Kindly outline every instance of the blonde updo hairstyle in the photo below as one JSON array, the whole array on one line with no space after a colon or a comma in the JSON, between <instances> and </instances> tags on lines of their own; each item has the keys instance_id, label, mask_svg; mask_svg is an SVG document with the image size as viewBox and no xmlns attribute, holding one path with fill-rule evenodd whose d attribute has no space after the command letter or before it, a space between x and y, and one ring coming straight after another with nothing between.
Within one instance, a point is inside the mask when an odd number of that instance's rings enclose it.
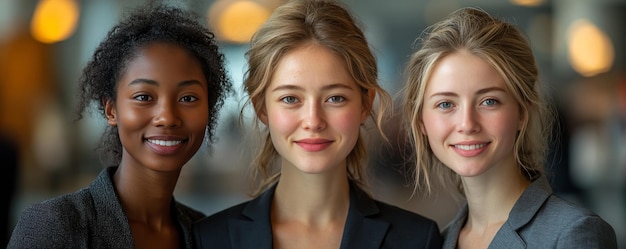
<instances>
[{"instance_id":1,"label":"blonde updo hairstyle","mask_svg":"<svg viewBox=\"0 0 626 249\"><path fill-rule=\"evenodd\" d=\"M362 91L363 106L370 111L370 116L376 117L375 123L379 130L385 111L391 105L391 97L378 83L378 71L376 58L371 51L365 36L353 17L338 1L322 0L296 0L287 2L276 9L268 20L255 34L251 41L251 46L246 55L248 62L248 69L244 78L244 88L248 95L246 105L252 105L257 114L264 111L265 92L280 60L286 53L302 45L312 43L325 47L343 59L350 74ZM253 161L251 175L258 185L252 195L256 196L279 180L280 171L276 161L279 156L271 141L268 130L263 129L263 144ZM366 188L366 148L361 134L347 158L348 177L362 188ZM368 95L371 90L379 96L376 111L372 110ZM261 130L258 117L254 121L256 129Z\"/></svg>"},{"instance_id":2,"label":"blonde updo hairstyle","mask_svg":"<svg viewBox=\"0 0 626 249\"><path fill-rule=\"evenodd\" d=\"M421 132L423 127L422 112L426 87L433 69L439 60L448 55L463 50L481 58L491 65L505 81L507 91L515 98L524 121L523 125L517 134L513 154L522 172L530 181L542 174L547 153L552 123L552 110L547 103L544 89L538 80L538 71L529 43L523 34L516 26L497 19L480 9L467 7L453 12L445 19L429 27L418 41L422 45L411 57L406 69L407 81L404 91L403 100L404 127L408 134L409 143L416 149L411 159L415 164L416 190L421 181L426 185L427 193L431 193L431 177L435 177L444 186L455 186L461 195L463 191L460 177L441 162L434 154L429 146L427 136Z\"/></svg>"}]
</instances>

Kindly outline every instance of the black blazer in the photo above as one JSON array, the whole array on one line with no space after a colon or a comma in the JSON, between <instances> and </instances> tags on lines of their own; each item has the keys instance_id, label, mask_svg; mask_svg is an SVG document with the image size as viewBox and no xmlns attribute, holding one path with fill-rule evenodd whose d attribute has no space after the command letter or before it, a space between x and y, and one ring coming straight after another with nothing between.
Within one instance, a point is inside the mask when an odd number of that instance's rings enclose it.
<instances>
[{"instance_id":1,"label":"black blazer","mask_svg":"<svg viewBox=\"0 0 626 249\"><path fill-rule=\"evenodd\" d=\"M350 199L350 205L341 243L341 248L347 249L352 248L364 249L371 248L441 248L442 239L437 225L433 220L412 212L374 200L351 182ZM252 248L257 249L272 248L272 229L270 219L270 208L276 185L275 185L256 198L232 207L205 218L194 224L193 228L195 248L202 248L243 249Z\"/></svg>"}]
</instances>

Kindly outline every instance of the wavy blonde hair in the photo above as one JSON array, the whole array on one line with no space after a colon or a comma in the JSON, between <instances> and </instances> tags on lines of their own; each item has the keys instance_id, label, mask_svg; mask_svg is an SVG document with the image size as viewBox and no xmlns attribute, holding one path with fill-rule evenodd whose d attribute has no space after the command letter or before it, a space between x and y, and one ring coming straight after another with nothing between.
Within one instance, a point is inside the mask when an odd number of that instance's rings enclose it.
<instances>
[{"instance_id":1,"label":"wavy blonde hair","mask_svg":"<svg viewBox=\"0 0 626 249\"><path fill-rule=\"evenodd\" d=\"M505 81L506 88L516 101L524 121L515 141L513 154L522 172L530 181L542 174L547 154L553 120L551 117L554 111L547 103L544 86L538 81L538 70L529 43L521 31L515 26L504 21L496 19L481 9L466 7L453 12L445 19L427 28L417 41L422 46L411 57L406 69L407 81L403 92L403 127L407 131L409 142L416 150L411 159L415 164L415 190L419 186L422 179L428 193L431 193L431 177L435 177L444 186L454 186L459 194L463 193L461 179L456 173L444 165L434 154L429 146L427 137L421 132L423 127L422 112L426 85L434 67L441 58L461 50L465 50L481 58L491 65Z\"/></svg>"},{"instance_id":2,"label":"wavy blonde hair","mask_svg":"<svg viewBox=\"0 0 626 249\"><path fill-rule=\"evenodd\" d=\"M287 2L276 9L266 23L256 32L251 41L251 46L246 55L248 62L248 69L244 78L244 88L248 96L245 107L251 104L257 114L264 111L264 95L279 61L289 51L309 42L323 46L341 57L344 61L351 76L362 90L363 104L375 121L378 131L382 133L380 126L385 112L391 106L391 97L378 83L378 71L376 59L369 46L365 36L352 15L338 1L322 0L296 0ZM256 196L278 181L280 175L280 171L276 161L280 156L272 144L269 133L267 129L262 129L257 115L254 119L254 126L262 135L262 144L252 163L251 175L257 186L251 195ZM347 165L348 177L362 188L366 188L367 174L365 160L367 156L365 144L360 134L356 144L347 157ZM378 95L378 105L371 106L368 95L368 91L375 91Z\"/></svg>"}]
</instances>

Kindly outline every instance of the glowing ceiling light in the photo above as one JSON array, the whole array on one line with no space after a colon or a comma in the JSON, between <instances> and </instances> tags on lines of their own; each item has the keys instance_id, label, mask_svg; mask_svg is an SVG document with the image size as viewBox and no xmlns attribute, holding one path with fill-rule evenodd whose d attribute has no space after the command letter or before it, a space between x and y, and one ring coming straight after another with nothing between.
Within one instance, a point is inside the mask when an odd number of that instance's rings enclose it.
<instances>
[{"instance_id":1,"label":"glowing ceiling light","mask_svg":"<svg viewBox=\"0 0 626 249\"><path fill-rule=\"evenodd\" d=\"M71 36L76 28L79 16L79 8L75 0L41 0L36 7L31 24L31 32L34 38L43 43L52 43L64 40Z\"/></svg>"},{"instance_id":2,"label":"glowing ceiling light","mask_svg":"<svg viewBox=\"0 0 626 249\"><path fill-rule=\"evenodd\" d=\"M581 75L589 77L609 70L612 66L614 59L614 50L613 45L609 37L601 30L593 24L586 20L578 20L571 25L568 32L568 53L571 65Z\"/></svg>"},{"instance_id":3,"label":"glowing ceiling light","mask_svg":"<svg viewBox=\"0 0 626 249\"><path fill-rule=\"evenodd\" d=\"M244 43L249 41L252 36L258 29L269 17L271 13L266 7L254 1L244 0L240 0L238 1L218 1L210 9L209 17L214 19L209 20L220 39L237 43Z\"/></svg>"},{"instance_id":4,"label":"glowing ceiling light","mask_svg":"<svg viewBox=\"0 0 626 249\"><path fill-rule=\"evenodd\" d=\"M538 6L542 4L543 4L544 0L510 0L510 2L516 5L531 7Z\"/></svg>"}]
</instances>

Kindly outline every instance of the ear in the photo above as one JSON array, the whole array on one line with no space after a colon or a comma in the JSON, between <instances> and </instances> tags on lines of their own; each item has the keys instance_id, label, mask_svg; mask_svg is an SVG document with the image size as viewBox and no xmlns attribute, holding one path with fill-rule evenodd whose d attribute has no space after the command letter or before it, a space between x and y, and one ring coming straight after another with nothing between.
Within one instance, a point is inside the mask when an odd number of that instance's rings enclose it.
<instances>
[{"instance_id":1,"label":"ear","mask_svg":"<svg viewBox=\"0 0 626 249\"><path fill-rule=\"evenodd\" d=\"M107 123L111 126L117 126L117 115L114 101L113 101L109 99L103 99L102 101L104 105L105 115L107 119Z\"/></svg>"},{"instance_id":2,"label":"ear","mask_svg":"<svg viewBox=\"0 0 626 249\"><path fill-rule=\"evenodd\" d=\"M254 99L256 100L252 100L253 106L257 116L262 123L266 125L268 124L268 118L267 116L265 104L263 102L265 101L258 99Z\"/></svg>"},{"instance_id":3,"label":"ear","mask_svg":"<svg viewBox=\"0 0 626 249\"><path fill-rule=\"evenodd\" d=\"M264 109L257 111L257 116L261 122L267 126L268 124L268 119L265 109Z\"/></svg>"},{"instance_id":4,"label":"ear","mask_svg":"<svg viewBox=\"0 0 626 249\"><path fill-rule=\"evenodd\" d=\"M367 119L369 116L371 112L373 107L373 103L375 98L376 92L374 89L367 89L366 99L364 100L364 104L365 104L361 114L361 123L364 123Z\"/></svg>"},{"instance_id":5,"label":"ear","mask_svg":"<svg viewBox=\"0 0 626 249\"><path fill-rule=\"evenodd\" d=\"M531 106L527 103L524 103L524 108L525 106L526 111L523 110L525 109L520 107L520 119L518 123L518 131L522 131L521 130L525 123L528 123L528 119Z\"/></svg>"},{"instance_id":6,"label":"ear","mask_svg":"<svg viewBox=\"0 0 626 249\"><path fill-rule=\"evenodd\" d=\"M428 136L424 127L424 125L422 121L418 121L420 122L419 128L421 132L424 136Z\"/></svg>"}]
</instances>

